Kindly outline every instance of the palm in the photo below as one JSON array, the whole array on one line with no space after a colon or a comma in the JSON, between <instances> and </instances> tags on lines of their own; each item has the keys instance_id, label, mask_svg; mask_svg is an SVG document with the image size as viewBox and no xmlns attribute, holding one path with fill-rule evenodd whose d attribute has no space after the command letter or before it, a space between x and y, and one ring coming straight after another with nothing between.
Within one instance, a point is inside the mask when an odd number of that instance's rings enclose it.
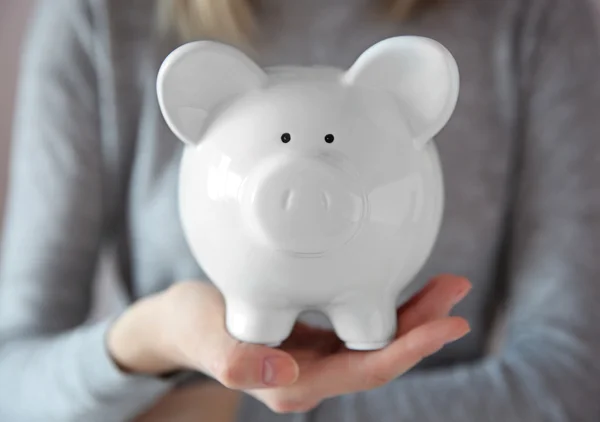
<instances>
[{"instance_id":1,"label":"palm","mask_svg":"<svg viewBox=\"0 0 600 422\"><path fill-rule=\"evenodd\" d=\"M470 285L465 279L449 275L436 278L408 303L398 310L398 332L394 342L382 350L367 352L348 350L332 331L311 327L301 323L297 324L289 338L282 344L281 349L291 355L299 365L299 379L290 387L251 390L247 392L260 400L273 401L274 397L295 409L295 397L312 396L312 401L304 399L303 403L309 408L328 397L360 391L378 387L390 381L413 367L424 357L434 353L446 343L464 335L468 330L468 325L462 318L447 317L453 305L468 292Z\"/></svg>"}]
</instances>

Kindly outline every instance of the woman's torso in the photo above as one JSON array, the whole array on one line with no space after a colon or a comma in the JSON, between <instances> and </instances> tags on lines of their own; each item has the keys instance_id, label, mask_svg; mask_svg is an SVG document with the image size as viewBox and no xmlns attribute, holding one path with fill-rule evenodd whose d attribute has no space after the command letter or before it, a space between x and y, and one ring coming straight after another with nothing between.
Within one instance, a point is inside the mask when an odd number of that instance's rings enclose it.
<instances>
[{"instance_id":1,"label":"woman's torso","mask_svg":"<svg viewBox=\"0 0 600 422\"><path fill-rule=\"evenodd\" d=\"M470 297L457 307L456 312L470 320L471 334L424 361L423 365L444 365L476 359L485 352L491 319L502 290L501 268L504 227L511 197L515 124L511 112L516 96L513 68L516 23L521 2L447 1L408 23L385 23L371 19L360 9L368 0L301 1L267 0L260 18L265 42L259 45L259 63L266 66L282 64L348 66L369 46L386 37L405 34L423 35L439 40L454 54L461 72L461 92L456 112L448 125L436 138L444 171L446 194L443 224L433 254L415 283L413 290L436 273L449 272L467 276L475 286ZM156 30L153 3L146 0L131 0L125 4L106 0L101 15L110 31L98 35L98 65L111 70L99 82L108 183L107 202L116 241L119 272L132 300L166 288L177 280L205 278L204 274L191 255L183 236L177 209L177 178L182 145L169 130L160 115L155 90L156 73L163 59L178 44L171 40L162 39Z\"/></svg>"}]
</instances>

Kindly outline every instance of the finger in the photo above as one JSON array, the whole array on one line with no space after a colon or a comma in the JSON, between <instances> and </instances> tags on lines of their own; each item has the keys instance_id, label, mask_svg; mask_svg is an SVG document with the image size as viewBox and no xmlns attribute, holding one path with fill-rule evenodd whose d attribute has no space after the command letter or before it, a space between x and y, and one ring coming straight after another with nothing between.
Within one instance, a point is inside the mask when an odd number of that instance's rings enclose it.
<instances>
[{"instance_id":1,"label":"finger","mask_svg":"<svg viewBox=\"0 0 600 422\"><path fill-rule=\"evenodd\" d=\"M298 377L299 370L297 362L291 355L284 351L270 348L266 346L239 342L225 334L217 342L207 343L207 351L204 355L202 365L208 373L225 386L229 388L239 390L287 386L294 383Z\"/></svg>"},{"instance_id":2,"label":"finger","mask_svg":"<svg viewBox=\"0 0 600 422\"><path fill-rule=\"evenodd\" d=\"M298 377L299 370L298 365L294 358L287 352L262 345L241 342L231 336L225 325L225 311L223 302L221 297L215 293L215 297L205 303L198 318L200 322L198 329L201 334L195 341L196 361L201 370L216 379L226 387L237 390L253 389L289 385L295 382ZM206 299L207 292L202 296Z\"/></svg>"},{"instance_id":3,"label":"finger","mask_svg":"<svg viewBox=\"0 0 600 422\"><path fill-rule=\"evenodd\" d=\"M246 393L266 405L272 412L280 414L299 413L305 413L310 411L317 407L322 400L316 399L309 397L303 397L288 389L262 389L258 390L252 390L246 391Z\"/></svg>"},{"instance_id":4,"label":"finger","mask_svg":"<svg viewBox=\"0 0 600 422\"><path fill-rule=\"evenodd\" d=\"M423 324L448 315L454 306L462 300L468 294L472 287L470 282L466 279L462 277L451 275L442 275L435 278L420 292L398 311L398 337Z\"/></svg>"},{"instance_id":5,"label":"finger","mask_svg":"<svg viewBox=\"0 0 600 422\"><path fill-rule=\"evenodd\" d=\"M350 352L336 354L322 360L311 368L309 373L303 375L302 379L292 387L295 396L316 400L363 391L379 387L389 382L418 364L423 358L434 353L445 345L465 335L469 330L468 324L464 319L457 317L449 317L431 322L416 328L397 340L385 349L373 352Z\"/></svg>"},{"instance_id":6,"label":"finger","mask_svg":"<svg viewBox=\"0 0 600 422\"><path fill-rule=\"evenodd\" d=\"M431 279L420 291L419 291L399 309L401 310L405 310L420 302L432 294L438 294L439 290L446 291L448 290L443 288L449 284L460 282L465 282L470 285L469 281L463 277L452 274L441 274Z\"/></svg>"},{"instance_id":7,"label":"finger","mask_svg":"<svg viewBox=\"0 0 600 422\"><path fill-rule=\"evenodd\" d=\"M409 370L417 364L424 358L437 352L447 344L455 341L465 336L470 330L469 323L462 317L445 317L424 324L417 327L395 341L388 347L376 353L367 354L364 358L362 368L366 378L370 374L374 379L375 385L391 381Z\"/></svg>"}]
</instances>

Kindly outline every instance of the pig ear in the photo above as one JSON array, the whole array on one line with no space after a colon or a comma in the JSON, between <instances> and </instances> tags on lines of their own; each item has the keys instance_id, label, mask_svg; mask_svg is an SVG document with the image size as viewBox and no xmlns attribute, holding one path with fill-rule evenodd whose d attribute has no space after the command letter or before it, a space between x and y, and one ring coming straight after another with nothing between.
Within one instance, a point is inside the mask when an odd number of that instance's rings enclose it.
<instances>
[{"instance_id":1,"label":"pig ear","mask_svg":"<svg viewBox=\"0 0 600 422\"><path fill-rule=\"evenodd\" d=\"M345 74L345 81L350 84L388 91L395 96L407 118L416 147L423 146L444 127L450 118L456 106L459 89L459 74L457 64L450 52L436 41L426 38L414 36L402 36L387 39L376 44L363 53Z\"/></svg>"},{"instance_id":2,"label":"pig ear","mask_svg":"<svg viewBox=\"0 0 600 422\"><path fill-rule=\"evenodd\" d=\"M210 41L199 41L186 44L173 51L164 61L158 73L157 92L160 109L170 129L184 142L190 144L198 144L207 125L210 112L227 102L250 91L261 87L266 81L266 75L263 70L241 51L226 45Z\"/></svg>"}]
</instances>

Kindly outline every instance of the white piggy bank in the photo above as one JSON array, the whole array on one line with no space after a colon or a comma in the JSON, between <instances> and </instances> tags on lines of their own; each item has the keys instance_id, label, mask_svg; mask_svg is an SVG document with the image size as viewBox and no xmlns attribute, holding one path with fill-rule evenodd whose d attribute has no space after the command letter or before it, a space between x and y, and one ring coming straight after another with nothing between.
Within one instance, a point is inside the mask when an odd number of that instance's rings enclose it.
<instances>
[{"instance_id":1,"label":"white piggy bank","mask_svg":"<svg viewBox=\"0 0 600 422\"><path fill-rule=\"evenodd\" d=\"M231 335L242 341L276 346L288 337L301 311L316 310L327 314L337 334L349 349L370 350L382 348L392 340L396 331L396 299L424 264L437 238L443 209L443 182L439 159L432 138L449 120L458 100L459 78L456 61L441 44L426 38L408 36L383 40L364 52L348 70L325 67L282 67L262 69L238 49L214 42L202 41L183 45L168 56L159 72L157 87L161 111L170 129L186 144L179 179L180 215L185 236L196 259L222 293L226 304L226 325Z\"/></svg>"}]
</instances>

